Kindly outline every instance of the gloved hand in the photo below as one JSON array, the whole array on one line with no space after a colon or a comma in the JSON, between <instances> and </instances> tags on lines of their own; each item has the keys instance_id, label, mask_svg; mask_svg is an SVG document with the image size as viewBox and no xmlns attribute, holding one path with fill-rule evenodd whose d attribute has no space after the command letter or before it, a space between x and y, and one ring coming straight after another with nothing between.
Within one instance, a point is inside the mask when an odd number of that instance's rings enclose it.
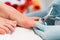
<instances>
[{"instance_id":1,"label":"gloved hand","mask_svg":"<svg viewBox=\"0 0 60 40\"><path fill-rule=\"evenodd\" d=\"M44 17L48 14L50 9L51 9L52 6L53 8L53 9L51 13L51 15L56 16L60 14L60 2L59 4L60 0L52 0L54 1L50 4L52 5L48 5L50 6L44 10L42 10L30 13L26 14L25 15L25 16L29 16L33 17L36 16L34 17L39 17L43 18ZM54 20L50 20L50 19L46 21L48 25L54 25L55 20L54 22Z\"/></svg>"},{"instance_id":2,"label":"gloved hand","mask_svg":"<svg viewBox=\"0 0 60 40\"><path fill-rule=\"evenodd\" d=\"M53 9L51 14L55 16L58 16L59 15L60 17L59 13L60 15L60 0L53 0L53 1L50 6L53 6Z\"/></svg>"},{"instance_id":3,"label":"gloved hand","mask_svg":"<svg viewBox=\"0 0 60 40\"><path fill-rule=\"evenodd\" d=\"M60 20L60 17L56 17L54 18L50 18L50 19L58 21Z\"/></svg>"},{"instance_id":4,"label":"gloved hand","mask_svg":"<svg viewBox=\"0 0 60 40\"><path fill-rule=\"evenodd\" d=\"M53 0L52 4L55 6L58 5L59 7L60 3L60 0Z\"/></svg>"},{"instance_id":5,"label":"gloved hand","mask_svg":"<svg viewBox=\"0 0 60 40\"><path fill-rule=\"evenodd\" d=\"M41 39L48 40L60 40L60 26L51 26L41 25L41 24L37 22L36 24L36 28L33 28L34 32L41 37L43 38Z\"/></svg>"},{"instance_id":6,"label":"gloved hand","mask_svg":"<svg viewBox=\"0 0 60 40\"><path fill-rule=\"evenodd\" d=\"M55 20L60 20L56 18L60 16L60 2L59 4L60 0L53 0L52 2L47 9L49 9L50 10L52 6L53 8L53 10L52 10L50 15L52 15L56 17L52 19L50 18L49 17L46 21L48 25L54 25L55 24ZM49 12L48 11L48 13L49 13Z\"/></svg>"}]
</instances>

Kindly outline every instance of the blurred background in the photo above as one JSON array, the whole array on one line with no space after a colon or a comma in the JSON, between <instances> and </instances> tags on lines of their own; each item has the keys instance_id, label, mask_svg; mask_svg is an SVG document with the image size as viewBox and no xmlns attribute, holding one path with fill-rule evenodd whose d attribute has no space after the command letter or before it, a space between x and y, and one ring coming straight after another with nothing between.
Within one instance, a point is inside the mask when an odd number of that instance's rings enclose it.
<instances>
[{"instance_id":1,"label":"blurred background","mask_svg":"<svg viewBox=\"0 0 60 40\"><path fill-rule=\"evenodd\" d=\"M52 1L53 0L39 0L42 6L42 9L46 8ZM21 4L23 4L25 0L21 0L19 3L17 0L0 0L2 2L6 1L10 1L14 3Z\"/></svg>"},{"instance_id":2,"label":"blurred background","mask_svg":"<svg viewBox=\"0 0 60 40\"><path fill-rule=\"evenodd\" d=\"M42 9L44 9L48 7L48 5L53 1L51 0L40 0L40 1L42 5Z\"/></svg>"}]
</instances>

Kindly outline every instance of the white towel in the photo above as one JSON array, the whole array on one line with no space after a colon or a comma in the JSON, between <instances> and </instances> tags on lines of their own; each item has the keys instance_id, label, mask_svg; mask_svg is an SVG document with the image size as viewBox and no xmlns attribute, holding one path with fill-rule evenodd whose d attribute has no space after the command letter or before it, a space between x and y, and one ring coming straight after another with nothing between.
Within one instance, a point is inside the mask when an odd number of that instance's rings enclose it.
<instances>
[{"instance_id":1,"label":"white towel","mask_svg":"<svg viewBox=\"0 0 60 40\"><path fill-rule=\"evenodd\" d=\"M28 29L17 27L13 33L12 34L0 35L0 40L43 40L38 36L30 29Z\"/></svg>"}]
</instances>

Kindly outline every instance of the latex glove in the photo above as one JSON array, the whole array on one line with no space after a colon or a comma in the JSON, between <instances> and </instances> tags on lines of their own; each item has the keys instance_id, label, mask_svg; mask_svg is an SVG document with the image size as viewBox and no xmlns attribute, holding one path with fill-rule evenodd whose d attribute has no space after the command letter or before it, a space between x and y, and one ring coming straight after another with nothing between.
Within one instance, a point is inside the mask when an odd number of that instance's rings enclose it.
<instances>
[{"instance_id":1,"label":"latex glove","mask_svg":"<svg viewBox=\"0 0 60 40\"><path fill-rule=\"evenodd\" d=\"M37 22L36 24L36 28L33 28L34 32L41 37L43 38L41 39L48 40L58 40L59 39L60 40L60 26L49 26L41 25L41 24Z\"/></svg>"},{"instance_id":2,"label":"latex glove","mask_svg":"<svg viewBox=\"0 0 60 40\"><path fill-rule=\"evenodd\" d=\"M54 25L56 20L60 20L56 18L56 17L59 17L60 15L60 0L53 0L52 2L46 10L49 9L50 10L52 6L53 8L53 9L50 15L56 16L55 17L55 18L51 19L52 18L48 18L46 21L48 25ZM49 13L49 12L48 11L48 13Z\"/></svg>"},{"instance_id":3,"label":"latex glove","mask_svg":"<svg viewBox=\"0 0 60 40\"><path fill-rule=\"evenodd\" d=\"M60 0L53 0L53 1L50 6L50 8L53 7L53 9L51 13L51 15L55 16L55 18L50 17L52 18L49 19L56 20L60 20Z\"/></svg>"},{"instance_id":4,"label":"latex glove","mask_svg":"<svg viewBox=\"0 0 60 40\"><path fill-rule=\"evenodd\" d=\"M24 15L29 16L34 16L43 17L47 15L52 6L54 7L54 8L51 14L54 15L59 14L60 12L60 0L53 0L51 4L44 10L42 10L30 13ZM43 15L42 16L42 14L43 14Z\"/></svg>"},{"instance_id":5,"label":"latex glove","mask_svg":"<svg viewBox=\"0 0 60 40\"><path fill-rule=\"evenodd\" d=\"M49 11L47 15L50 13L50 15L49 16L51 15L57 17L59 17L60 15L60 2L59 4L60 0L53 0L52 2L47 9L49 9ZM52 9L51 13L50 11L52 7ZM50 18L52 18L51 16ZM55 19L56 19L56 18L55 17ZM48 18L49 18L49 17L48 17Z\"/></svg>"},{"instance_id":6,"label":"latex glove","mask_svg":"<svg viewBox=\"0 0 60 40\"><path fill-rule=\"evenodd\" d=\"M60 0L53 0L53 1L50 6L53 6L53 10L51 14L55 16L58 16L56 15L60 14Z\"/></svg>"},{"instance_id":7,"label":"latex glove","mask_svg":"<svg viewBox=\"0 0 60 40\"><path fill-rule=\"evenodd\" d=\"M56 16L60 14L60 0L53 0L53 2L48 6L50 7L48 7L44 10L42 10L30 13L24 15L27 16L31 16L31 17L35 16L43 18L44 17L48 14L50 9L51 9L52 6L53 8L53 9L51 13L51 15ZM52 20L49 19L49 21L47 19L46 23L47 21L48 25L51 25L51 22L53 26L55 23L54 22L56 21Z\"/></svg>"},{"instance_id":8,"label":"latex glove","mask_svg":"<svg viewBox=\"0 0 60 40\"><path fill-rule=\"evenodd\" d=\"M54 18L50 18L50 19L58 21L60 20L60 17L56 17Z\"/></svg>"}]
</instances>

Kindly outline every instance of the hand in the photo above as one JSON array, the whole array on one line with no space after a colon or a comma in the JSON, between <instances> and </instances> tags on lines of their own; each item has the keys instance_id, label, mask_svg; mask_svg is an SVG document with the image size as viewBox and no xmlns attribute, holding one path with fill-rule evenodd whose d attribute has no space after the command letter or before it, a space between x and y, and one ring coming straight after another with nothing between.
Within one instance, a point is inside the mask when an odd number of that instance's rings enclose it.
<instances>
[{"instance_id":1,"label":"hand","mask_svg":"<svg viewBox=\"0 0 60 40\"><path fill-rule=\"evenodd\" d=\"M60 26L56 25L58 26L55 25L55 26L50 25L52 26L42 25L38 22L37 24L36 22L36 27L38 28L33 28L33 30L38 36L42 37L43 40L45 39L46 40L53 40L60 39Z\"/></svg>"},{"instance_id":2,"label":"hand","mask_svg":"<svg viewBox=\"0 0 60 40\"><path fill-rule=\"evenodd\" d=\"M60 5L60 0L53 0L52 4L55 5Z\"/></svg>"},{"instance_id":3,"label":"hand","mask_svg":"<svg viewBox=\"0 0 60 40\"><path fill-rule=\"evenodd\" d=\"M52 4L51 4L53 7L52 15L56 16L57 15L60 13L60 0L53 0Z\"/></svg>"}]
</instances>

